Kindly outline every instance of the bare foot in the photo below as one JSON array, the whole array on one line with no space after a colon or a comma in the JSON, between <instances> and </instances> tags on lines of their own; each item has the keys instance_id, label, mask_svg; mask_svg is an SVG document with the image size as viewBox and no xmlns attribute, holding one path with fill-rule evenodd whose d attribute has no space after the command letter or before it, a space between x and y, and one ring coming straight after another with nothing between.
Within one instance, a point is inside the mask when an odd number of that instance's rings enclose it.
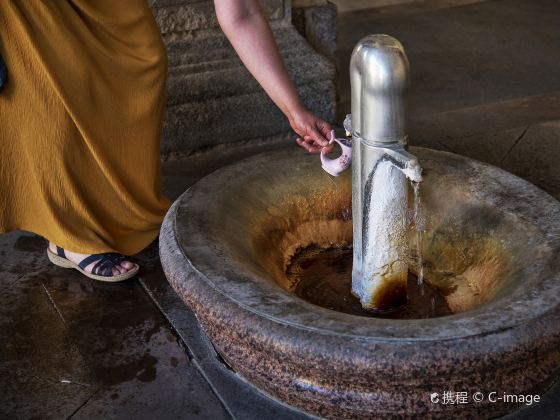
<instances>
[{"instance_id":1,"label":"bare foot","mask_svg":"<svg viewBox=\"0 0 560 420\"><path fill-rule=\"evenodd\" d=\"M112 268L112 275L117 275L125 273L134 267L134 263L128 260L123 260ZM64 249L65 256L71 261L78 264L87 257L93 254L83 254L77 253ZM93 268L98 261L95 261L85 267L84 271L91 273ZM57 249L55 244L49 241L49 248L52 253L57 254Z\"/></svg>"}]
</instances>

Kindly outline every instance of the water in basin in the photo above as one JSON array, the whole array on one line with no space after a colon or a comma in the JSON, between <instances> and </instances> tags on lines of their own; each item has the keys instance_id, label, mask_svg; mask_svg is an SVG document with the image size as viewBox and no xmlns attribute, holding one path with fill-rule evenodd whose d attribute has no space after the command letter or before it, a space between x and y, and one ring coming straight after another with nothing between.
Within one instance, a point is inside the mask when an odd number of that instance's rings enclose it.
<instances>
[{"instance_id":1,"label":"water in basin","mask_svg":"<svg viewBox=\"0 0 560 420\"><path fill-rule=\"evenodd\" d=\"M399 291L388 290L384 300L383 310L367 310L362 307L358 298L351 293L352 271L352 248L348 247L323 249L315 247L309 247L298 252L292 258L287 270L287 276L291 282L290 291L297 296L311 303L331 310L359 316L400 319L417 319L446 316L452 313L441 291L431 286L427 283L421 283L416 275L412 272L408 272L407 294ZM408 294L408 300L403 301L402 296Z\"/></svg>"}]
</instances>

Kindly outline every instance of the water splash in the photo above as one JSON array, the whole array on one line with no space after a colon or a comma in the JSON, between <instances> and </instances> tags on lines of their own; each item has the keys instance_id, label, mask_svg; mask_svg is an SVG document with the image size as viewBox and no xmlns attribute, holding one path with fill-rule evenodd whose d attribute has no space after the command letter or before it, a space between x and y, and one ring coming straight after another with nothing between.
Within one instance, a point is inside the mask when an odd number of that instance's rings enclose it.
<instances>
[{"instance_id":1,"label":"water splash","mask_svg":"<svg viewBox=\"0 0 560 420\"><path fill-rule=\"evenodd\" d=\"M422 249L422 244L423 236L425 229L422 216L421 209L420 187L420 183L411 181L411 183L414 193L414 197L413 220L415 226L416 234L416 247L418 262L418 283L421 288L421 294L424 294L423 284L424 280L424 269Z\"/></svg>"}]
</instances>

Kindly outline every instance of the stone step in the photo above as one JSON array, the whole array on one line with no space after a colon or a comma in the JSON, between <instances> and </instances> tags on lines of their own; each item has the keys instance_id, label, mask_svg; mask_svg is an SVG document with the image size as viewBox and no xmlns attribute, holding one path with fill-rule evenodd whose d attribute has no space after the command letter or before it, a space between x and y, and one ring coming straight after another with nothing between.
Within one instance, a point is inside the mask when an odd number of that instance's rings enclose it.
<instances>
[{"instance_id":1,"label":"stone step","mask_svg":"<svg viewBox=\"0 0 560 420\"><path fill-rule=\"evenodd\" d=\"M188 102L208 100L221 97L256 92L260 92L261 88L252 76L243 66L233 49L221 34L208 38L203 42L189 43L183 42L168 44L169 67L168 82L168 107ZM296 85L302 85L311 83L315 80L333 80L335 76L334 64L312 49L293 27L275 31L275 37L278 41L280 52L284 59L286 66Z\"/></svg>"},{"instance_id":2,"label":"stone step","mask_svg":"<svg viewBox=\"0 0 560 420\"><path fill-rule=\"evenodd\" d=\"M232 59L237 57L237 56L230 43L220 30L213 30L197 31L197 32L166 43L168 50L169 67L184 66L198 66L219 61ZM307 51L314 51L292 25L276 25L272 24L272 29L276 42L280 51L294 51L300 49Z\"/></svg>"},{"instance_id":3,"label":"stone step","mask_svg":"<svg viewBox=\"0 0 560 420\"><path fill-rule=\"evenodd\" d=\"M152 0L152 7L156 21L158 24L164 37L173 36L178 33L198 30L210 28L218 26L213 1L209 0ZM289 1L283 0L261 0L260 3L266 17L271 21L282 21L289 22L290 16L290 6Z\"/></svg>"}]
</instances>

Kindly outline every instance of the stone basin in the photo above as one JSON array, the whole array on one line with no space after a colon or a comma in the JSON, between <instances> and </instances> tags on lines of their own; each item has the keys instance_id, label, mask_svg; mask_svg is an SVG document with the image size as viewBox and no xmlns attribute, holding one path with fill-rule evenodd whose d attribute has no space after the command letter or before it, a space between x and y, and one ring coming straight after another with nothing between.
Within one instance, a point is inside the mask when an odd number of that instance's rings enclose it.
<instances>
[{"instance_id":1,"label":"stone basin","mask_svg":"<svg viewBox=\"0 0 560 420\"><path fill-rule=\"evenodd\" d=\"M453 314L437 318L413 319L388 319L350 315L311 304L295 296L286 271L294 254L310 246L321 248L346 247L352 244L350 173L334 179L323 172L318 157L290 149L261 154L223 168L202 179L177 199L165 218L160 237L160 256L168 281L195 314L220 355L241 376L268 395L312 415L328 418L412 418L423 414L435 418L490 418L517 409L522 403L488 401L488 393L524 395L544 393L560 374L560 202L535 186L493 166L445 152L411 147L425 171L420 192L426 229L421 245L425 267L425 281L443 294ZM444 391L467 392L468 404L441 404ZM410 230L410 268L417 271L416 235ZM485 396L481 403L471 400L477 391ZM439 393L440 403L431 402L431 393Z\"/></svg>"}]
</instances>

